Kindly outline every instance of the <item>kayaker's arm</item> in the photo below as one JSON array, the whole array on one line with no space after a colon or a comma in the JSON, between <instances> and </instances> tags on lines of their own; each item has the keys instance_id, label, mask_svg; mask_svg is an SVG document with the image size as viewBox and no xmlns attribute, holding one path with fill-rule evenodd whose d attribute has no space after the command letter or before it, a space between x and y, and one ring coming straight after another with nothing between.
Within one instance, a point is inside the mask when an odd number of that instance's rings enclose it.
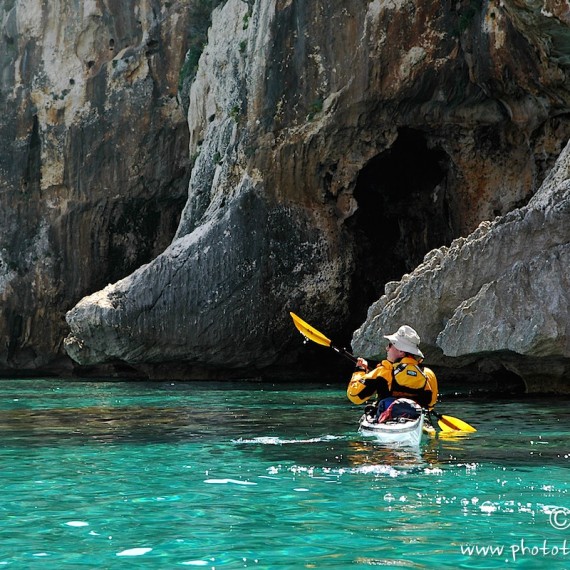
<instances>
[{"instance_id":1,"label":"kayaker's arm","mask_svg":"<svg viewBox=\"0 0 570 570\"><path fill-rule=\"evenodd\" d=\"M347 389L347 396L350 401L356 404L362 404L376 393L381 398L389 394L389 380L385 377L391 373L380 364L370 372L366 373L362 370L353 373Z\"/></svg>"}]
</instances>

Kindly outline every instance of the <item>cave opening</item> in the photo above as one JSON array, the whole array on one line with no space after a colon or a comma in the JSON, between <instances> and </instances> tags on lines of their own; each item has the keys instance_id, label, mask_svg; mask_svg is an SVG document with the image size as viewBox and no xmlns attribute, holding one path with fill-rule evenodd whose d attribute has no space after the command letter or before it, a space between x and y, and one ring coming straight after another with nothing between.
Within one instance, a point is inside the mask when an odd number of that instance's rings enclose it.
<instances>
[{"instance_id":1,"label":"cave opening","mask_svg":"<svg viewBox=\"0 0 570 570\"><path fill-rule=\"evenodd\" d=\"M430 146L423 132L409 128L401 128L394 145L370 160L360 172L356 182L354 194L358 207L355 213L347 222L347 228L352 233L355 255L355 268L352 278L350 301L351 326L353 330L364 321L368 307L383 294L385 284L392 280L398 280L406 273L414 269L431 249L449 244L455 237L452 206L449 189L450 163L448 155L440 148Z\"/></svg>"}]
</instances>

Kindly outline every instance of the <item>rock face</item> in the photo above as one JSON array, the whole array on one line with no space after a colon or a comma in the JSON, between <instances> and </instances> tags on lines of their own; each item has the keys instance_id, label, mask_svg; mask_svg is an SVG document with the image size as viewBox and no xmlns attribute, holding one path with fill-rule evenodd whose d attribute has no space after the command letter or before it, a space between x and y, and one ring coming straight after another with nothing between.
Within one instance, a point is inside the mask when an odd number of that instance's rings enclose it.
<instances>
[{"instance_id":1,"label":"rock face","mask_svg":"<svg viewBox=\"0 0 570 570\"><path fill-rule=\"evenodd\" d=\"M65 343L68 353L80 364L123 361L153 376L179 374L186 377L271 374L289 370L301 350L287 313L292 309L333 337L361 324L367 307L380 296L385 284L414 269L427 252L473 231L482 221L506 214L505 226L522 211L507 214L535 194L569 137L569 11L556 0L534 5L517 1L440 3L418 1L324 2L230 0L214 14L207 45L189 95L190 154L194 161L188 198L175 239L162 255L126 278L81 301L67 316L71 332ZM484 286L449 293L440 280L438 295L422 299L437 319L423 321L421 332L435 351L437 336L445 327L436 308L447 294L456 298L454 309ZM363 330L354 342L358 350L376 346L376 338ZM503 257L527 262L522 245L514 254L502 252ZM392 304L403 307L407 300L402 286ZM447 324L466 331L467 321ZM466 270L482 271L474 259ZM521 244L540 233L534 228ZM467 274L466 280L481 281L480 276ZM488 273L498 260L490 256ZM439 249L429 259L444 257ZM513 351L506 343L500 350Z\"/></svg>"},{"instance_id":2,"label":"rock face","mask_svg":"<svg viewBox=\"0 0 570 570\"><path fill-rule=\"evenodd\" d=\"M186 85L196 13L216 1L114 3L66 0L56 5L35 0L15 0L0 9L1 39L0 137L8 150L0 155L0 180L3 222L0 227L1 371L72 368L63 351L66 310L70 333L64 345L77 364L93 366L121 363L149 376L211 377L298 374L300 354L309 354L294 331L287 312L292 309L339 341L346 343L386 284L415 269L426 253L473 231L480 223L524 205L534 195L570 136L569 11L558 0L436 3L421 0L371 1L229 0L215 10L208 39L186 102L179 104L178 85Z\"/></svg>"},{"instance_id":3,"label":"rock face","mask_svg":"<svg viewBox=\"0 0 570 570\"><path fill-rule=\"evenodd\" d=\"M381 338L405 322L410 322L421 335L423 350L430 362L455 367L471 365L470 369L484 373L510 371L522 379L528 392L570 392L570 161L570 145L568 145L550 175L528 205L493 221L483 223L468 238L455 240L451 246L432 251L418 268L399 282L387 284L385 295L370 308L366 321L354 336L353 346L358 353L375 354L386 343Z\"/></svg>"},{"instance_id":4,"label":"rock face","mask_svg":"<svg viewBox=\"0 0 570 570\"><path fill-rule=\"evenodd\" d=\"M3 1L0 11L0 256L0 372L8 375L71 369L71 362L63 351L63 339L68 331L63 315L83 296L127 275L162 251L173 238L185 199L189 177L188 134L183 106L177 100L179 76L186 54L189 11L187 3L135 2L108 3L101 0L65 0L57 3L34 0Z\"/></svg>"}]
</instances>

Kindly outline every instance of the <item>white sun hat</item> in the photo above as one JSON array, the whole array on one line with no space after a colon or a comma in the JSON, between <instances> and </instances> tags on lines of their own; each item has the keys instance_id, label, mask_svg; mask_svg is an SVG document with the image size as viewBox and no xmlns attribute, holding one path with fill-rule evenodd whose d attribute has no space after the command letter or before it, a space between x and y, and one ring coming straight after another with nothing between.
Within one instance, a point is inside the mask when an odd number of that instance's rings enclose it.
<instances>
[{"instance_id":1,"label":"white sun hat","mask_svg":"<svg viewBox=\"0 0 570 570\"><path fill-rule=\"evenodd\" d=\"M397 332L391 335L384 335L384 337L390 341L398 350L419 356L423 359L424 355L419 348L420 338L416 331L411 327L407 325L402 325Z\"/></svg>"}]
</instances>

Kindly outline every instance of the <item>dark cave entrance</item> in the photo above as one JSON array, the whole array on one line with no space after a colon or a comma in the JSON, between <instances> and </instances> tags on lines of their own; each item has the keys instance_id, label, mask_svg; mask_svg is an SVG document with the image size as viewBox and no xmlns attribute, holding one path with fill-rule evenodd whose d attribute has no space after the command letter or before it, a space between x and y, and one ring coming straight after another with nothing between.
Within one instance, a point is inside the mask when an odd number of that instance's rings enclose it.
<instances>
[{"instance_id":1,"label":"dark cave entrance","mask_svg":"<svg viewBox=\"0 0 570 570\"><path fill-rule=\"evenodd\" d=\"M352 325L360 326L365 317L367 308L383 294L384 286L388 281L401 279L402 275L414 269L431 249L449 244L455 236L448 186L449 170L449 156L440 148L430 148L423 132L408 128L401 128L393 146L372 159L362 170L357 179L354 195L359 208L347 222L347 227L352 234L355 251L355 271L353 275L350 302Z\"/></svg>"}]
</instances>

